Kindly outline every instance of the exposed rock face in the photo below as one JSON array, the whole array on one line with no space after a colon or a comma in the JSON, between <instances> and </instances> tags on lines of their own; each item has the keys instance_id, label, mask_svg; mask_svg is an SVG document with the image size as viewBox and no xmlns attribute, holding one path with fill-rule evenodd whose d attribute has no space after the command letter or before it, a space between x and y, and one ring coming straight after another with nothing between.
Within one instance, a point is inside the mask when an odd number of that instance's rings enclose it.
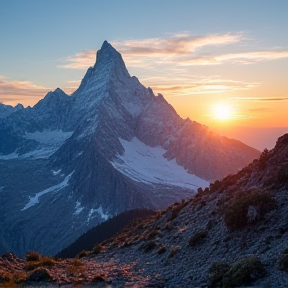
<instances>
[{"instance_id":1,"label":"exposed rock face","mask_svg":"<svg viewBox=\"0 0 288 288\"><path fill-rule=\"evenodd\" d=\"M136 78L129 75L121 56L106 40L97 54L97 61L94 67L89 68L79 87L70 97L59 88L49 93L32 108L17 109L0 119L0 192L1 196L0 213L0 252L11 251L23 256L27 250L37 250L42 253L51 255L60 250L90 228L107 219L126 210L143 207L155 209L163 208L180 199L191 197L199 187L205 188L210 180L220 178L230 173L237 171L259 155L258 151L238 141L225 138L212 133L206 127L188 119L184 120L179 117L173 107L167 103L162 95L155 96L150 88L145 88Z\"/></svg>"}]
</instances>

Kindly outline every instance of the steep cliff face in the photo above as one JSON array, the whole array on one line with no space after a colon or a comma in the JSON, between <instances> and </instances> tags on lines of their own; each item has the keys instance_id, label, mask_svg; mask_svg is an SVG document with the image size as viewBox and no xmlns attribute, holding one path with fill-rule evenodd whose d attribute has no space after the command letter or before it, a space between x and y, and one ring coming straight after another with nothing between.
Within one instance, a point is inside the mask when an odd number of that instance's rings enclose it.
<instances>
[{"instance_id":1,"label":"steep cliff face","mask_svg":"<svg viewBox=\"0 0 288 288\"><path fill-rule=\"evenodd\" d=\"M155 96L150 88L145 88L136 78L129 75L122 57L106 40L97 54L97 60L94 67L89 68L79 87L70 97L59 88L49 93L32 108L19 109L0 119L0 182L1 192L0 218L4 251L10 250L22 255L28 250L38 250L43 253L53 254L71 242L88 229L106 219L126 210L145 207L155 209L163 208L178 200L194 195L198 188L208 186L210 180L222 177L241 168L259 155L258 151L242 143L219 136L209 132L208 128L188 119L183 120L161 94Z\"/></svg>"}]
</instances>

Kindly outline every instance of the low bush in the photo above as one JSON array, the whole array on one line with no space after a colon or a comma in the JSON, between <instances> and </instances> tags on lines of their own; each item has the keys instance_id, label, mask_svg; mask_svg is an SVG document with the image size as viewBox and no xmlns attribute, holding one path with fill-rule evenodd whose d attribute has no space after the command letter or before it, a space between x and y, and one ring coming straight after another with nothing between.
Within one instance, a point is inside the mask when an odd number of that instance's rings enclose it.
<instances>
[{"instance_id":1,"label":"low bush","mask_svg":"<svg viewBox=\"0 0 288 288\"><path fill-rule=\"evenodd\" d=\"M146 239L150 240L155 238L158 234L158 230L156 229L154 229L150 231L146 237Z\"/></svg>"},{"instance_id":2,"label":"low bush","mask_svg":"<svg viewBox=\"0 0 288 288\"><path fill-rule=\"evenodd\" d=\"M222 280L224 276L229 270L231 267L229 264L225 263L214 262L210 268L209 271L209 281L210 287L221 287L222 285Z\"/></svg>"},{"instance_id":3,"label":"low bush","mask_svg":"<svg viewBox=\"0 0 288 288\"><path fill-rule=\"evenodd\" d=\"M219 288L221 287L226 288L235 287L239 287L243 285L247 285L264 276L266 273L262 263L259 261L257 257L248 257L240 260L235 263L231 266L226 263L213 263L209 271L209 288Z\"/></svg>"},{"instance_id":4,"label":"low bush","mask_svg":"<svg viewBox=\"0 0 288 288\"><path fill-rule=\"evenodd\" d=\"M150 251L156 247L156 243L154 241L150 241L144 244L144 252L146 252L146 253Z\"/></svg>"},{"instance_id":5,"label":"low bush","mask_svg":"<svg viewBox=\"0 0 288 288\"><path fill-rule=\"evenodd\" d=\"M34 251L29 251L26 255L26 261L39 261L41 256L40 254Z\"/></svg>"},{"instance_id":6,"label":"low bush","mask_svg":"<svg viewBox=\"0 0 288 288\"><path fill-rule=\"evenodd\" d=\"M97 255L98 254L102 251L103 248L101 244L96 244L98 245L94 246L93 250L93 254Z\"/></svg>"},{"instance_id":7,"label":"low bush","mask_svg":"<svg viewBox=\"0 0 288 288\"><path fill-rule=\"evenodd\" d=\"M55 265L56 261L52 258L45 256L40 256L39 260L37 261L26 261L25 265L25 269L26 271L30 271L35 269L39 267L44 267L42 266L50 267Z\"/></svg>"},{"instance_id":8,"label":"low bush","mask_svg":"<svg viewBox=\"0 0 288 288\"><path fill-rule=\"evenodd\" d=\"M234 230L242 228L249 224L253 224L262 219L265 214L270 211L276 207L276 202L269 193L265 192L261 192L255 189L239 193L233 198L228 202L224 208L224 221L226 226L231 229ZM250 209L254 210L256 214L254 216L252 220L248 218L249 215L248 210Z\"/></svg>"},{"instance_id":9,"label":"low bush","mask_svg":"<svg viewBox=\"0 0 288 288\"><path fill-rule=\"evenodd\" d=\"M288 248L286 249L281 253L279 258L278 261L278 269L282 271L287 271L288 273Z\"/></svg>"},{"instance_id":10,"label":"low bush","mask_svg":"<svg viewBox=\"0 0 288 288\"><path fill-rule=\"evenodd\" d=\"M84 271L84 266L83 262L79 259L74 259L68 267L66 267L66 271L71 275L75 276Z\"/></svg>"},{"instance_id":11,"label":"low bush","mask_svg":"<svg viewBox=\"0 0 288 288\"><path fill-rule=\"evenodd\" d=\"M178 253L179 249L179 247L176 246L172 247L172 248L170 252L168 257L170 258L174 256L174 255Z\"/></svg>"},{"instance_id":12,"label":"low bush","mask_svg":"<svg viewBox=\"0 0 288 288\"><path fill-rule=\"evenodd\" d=\"M287 164L281 168L278 173L278 180L279 184L286 184L287 186L288 180L288 166Z\"/></svg>"},{"instance_id":13,"label":"low bush","mask_svg":"<svg viewBox=\"0 0 288 288\"><path fill-rule=\"evenodd\" d=\"M44 266L54 266L55 264L55 260L52 258L45 256L43 256L40 261L41 265Z\"/></svg>"},{"instance_id":14,"label":"low bush","mask_svg":"<svg viewBox=\"0 0 288 288\"><path fill-rule=\"evenodd\" d=\"M195 234L191 236L191 238L189 240L189 245L193 247L197 245L199 243L205 238L206 238L208 233L207 232L206 230L202 230L195 233Z\"/></svg>"},{"instance_id":15,"label":"low bush","mask_svg":"<svg viewBox=\"0 0 288 288\"><path fill-rule=\"evenodd\" d=\"M159 255L165 253L166 252L166 248L162 243L157 252Z\"/></svg>"},{"instance_id":16,"label":"low bush","mask_svg":"<svg viewBox=\"0 0 288 288\"><path fill-rule=\"evenodd\" d=\"M88 251L84 250L83 250L77 255L77 259L78 257L80 259L89 255Z\"/></svg>"}]
</instances>

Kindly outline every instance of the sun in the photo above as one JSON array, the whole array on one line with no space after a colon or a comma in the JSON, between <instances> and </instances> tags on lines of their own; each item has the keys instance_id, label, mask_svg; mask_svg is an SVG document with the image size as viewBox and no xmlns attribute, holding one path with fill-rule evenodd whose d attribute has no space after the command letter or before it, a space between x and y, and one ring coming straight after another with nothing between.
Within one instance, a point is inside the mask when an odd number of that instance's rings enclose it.
<instances>
[{"instance_id":1,"label":"sun","mask_svg":"<svg viewBox=\"0 0 288 288\"><path fill-rule=\"evenodd\" d=\"M231 118L232 110L230 106L225 103L218 103L218 104L214 106L213 110L214 118L221 120L227 120Z\"/></svg>"}]
</instances>

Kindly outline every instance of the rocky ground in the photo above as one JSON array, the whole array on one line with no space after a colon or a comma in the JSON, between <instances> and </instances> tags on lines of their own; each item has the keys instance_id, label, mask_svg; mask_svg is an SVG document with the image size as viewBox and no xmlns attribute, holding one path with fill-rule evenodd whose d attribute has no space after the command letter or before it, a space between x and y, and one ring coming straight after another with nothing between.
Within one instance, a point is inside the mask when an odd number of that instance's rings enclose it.
<instances>
[{"instance_id":1,"label":"rocky ground","mask_svg":"<svg viewBox=\"0 0 288 288\"><path fill-rule=\"evenodd\" d=\"M135 269L135 263L125 264L121 265L121 267L111 261L103 263L89 259L71 259L57 260L37 254L41 258L30 260L26 260L16 257L10 253L1 255L0 260L0 287L27 287L24 285L31 285L31 287L38 287L50 283L51 287L55 287L66 286L81 287L81 284L91 287L131 287L137 283L143 287L148 283L149 279L142 276L142 272Z\"/></svg>"}]
</instances>

